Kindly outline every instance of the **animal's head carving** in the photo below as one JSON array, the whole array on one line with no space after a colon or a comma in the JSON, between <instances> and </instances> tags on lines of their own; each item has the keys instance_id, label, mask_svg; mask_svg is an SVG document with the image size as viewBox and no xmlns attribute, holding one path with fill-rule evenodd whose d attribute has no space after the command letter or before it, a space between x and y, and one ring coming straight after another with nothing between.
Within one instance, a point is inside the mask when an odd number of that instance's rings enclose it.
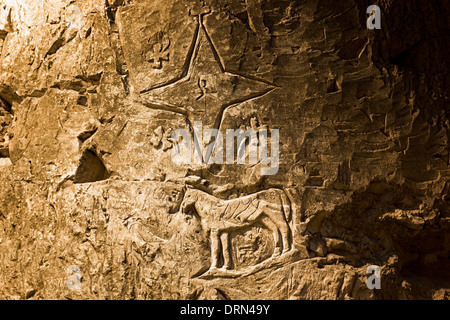
<instances>
[{"instance_id":1,"label":"animal's head carving","mask_svg":"<svg viewBox=\"0 0 450 320\"><path fill-rule=\"evenodd\" d=\"M197 195L195 191L196 190L191 187L187 186L186 189L183 200L181 204L180 211L183 213L189 213L189 211L194 210L194 206L197 201Z\"/></svg>"}]
</instances>

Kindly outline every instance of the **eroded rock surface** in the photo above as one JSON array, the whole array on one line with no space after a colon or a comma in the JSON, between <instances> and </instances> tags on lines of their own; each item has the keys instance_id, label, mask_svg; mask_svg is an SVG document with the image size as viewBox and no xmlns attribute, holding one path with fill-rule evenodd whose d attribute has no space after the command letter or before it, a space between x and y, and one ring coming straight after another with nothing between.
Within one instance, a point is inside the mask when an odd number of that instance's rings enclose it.
<instances>
[{"instance_id":1,"label":"eroded rock surface","mask_svg":"<svg viewBox=\"0 0 450 320\"><path fill-rule=\"evenodd\" d=\"M366 29L368 0L204 0L67 0L37 1L0 0L0 299L449 299L450 293L449 104L449 5L444 1L377 1L382 11L382 30ZM253 130L279 129L279 168L275 175L263 175L265 163L237 164L173 163L172 153L178 145L171 135L177 128L191 132L199 120L204 128ZM367 268L373 264L381 268L381 290L369 290ZM67 283L78 269L81 283Z\"/></svg>"}]
</instances>

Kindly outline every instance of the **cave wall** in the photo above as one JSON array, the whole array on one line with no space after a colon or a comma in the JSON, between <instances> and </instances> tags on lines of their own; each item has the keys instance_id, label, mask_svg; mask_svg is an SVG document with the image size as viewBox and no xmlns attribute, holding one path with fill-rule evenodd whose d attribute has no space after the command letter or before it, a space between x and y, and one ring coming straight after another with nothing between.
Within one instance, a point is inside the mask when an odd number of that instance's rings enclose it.
<instances>
[{"instance_id":1,"label":"cave wall","mask_svg":"<svg viewBox=\"0 0 450 320\"><path fill-rule=\"evenodd\" d=\"M449 5L444 1L378 1L382 14L382 30L366 29L368 1L356 0L225 0L221 1L157 0L148 1L118 0L36 1L0 0L0 299L448 299L450 293L449 130ZM250 226L242 226L230 232L231 270L210 270L212 245L210 226L195 213L182 210L187 192L193 189L211 199L199 204L212 212L221 208L217 203L236 203L262 191L277 190L286 196L291 216L287 218L290 252L272 258L276 245L269 228L260 219ZM175 164L171 157L176 144L170 135L177 128L192 132L193 124L200 119L205 127L220 129L279 129L279 168L275 175L263 175L264 164ZM367 269L371 264L381 266L381 290L369 290L366 285ZM76 290L67 285L71 265L79 267L82 282Z\"/></svg>"}]
</instances>

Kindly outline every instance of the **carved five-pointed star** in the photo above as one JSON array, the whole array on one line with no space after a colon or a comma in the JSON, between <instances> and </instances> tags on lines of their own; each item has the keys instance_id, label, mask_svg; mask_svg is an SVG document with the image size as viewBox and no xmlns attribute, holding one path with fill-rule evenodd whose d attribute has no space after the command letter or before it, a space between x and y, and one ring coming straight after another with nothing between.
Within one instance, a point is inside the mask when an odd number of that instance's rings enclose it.
<instances>
[{"instance_id":1,"label":"carved five-pointed star","mask_svg":"<svg viewBox=\"0 0 450 320\"><path fill-rule=\"evenodd\" d=\"M223 115L227 108L261 96L273 90L275 86L266 81L226 71L217 51L214 46L202 21L203 17L199 14L198 19L199 26L193 52L188 57L189 64L184 77L170 81L166 84L149 90L141 94L141 103L150 108L170 111L184 115L189 121L191 128L195 121L201 121L204 129L220 129Z\"/></svg>"}]
</instances>

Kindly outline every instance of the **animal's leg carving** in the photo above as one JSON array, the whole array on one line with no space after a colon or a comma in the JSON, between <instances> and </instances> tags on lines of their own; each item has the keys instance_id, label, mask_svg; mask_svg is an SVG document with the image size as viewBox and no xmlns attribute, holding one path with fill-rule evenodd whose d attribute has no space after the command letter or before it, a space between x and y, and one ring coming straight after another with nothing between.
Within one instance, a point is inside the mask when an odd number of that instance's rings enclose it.
<instances>
[{"instance_id":1,"label":"animal's leg carving","mask_svg":"<svg viewBox=\"0 0 450 320\"><path fill-rule=\"evenodd\" d=\"M289 227L285 219L284 215L281 211L269 209L266 209L266 215L270 217L271 219L276 225L281 234L282 241L283 245L283 249L282 253L284 254L290 250L289 237Z\"/></svg>"},{"instance_id":2,"label":"animal's leg carving","mask_svg":"<svg viewBox=\"0 0 450 320\"><path fill-rule=\"evenodd\" d=\"M279 233L277 225L268 217L264 216L261 220L264 225L273 233L274 243L274 247L273 257L278 256L281 254L280 234Z\"/></svg>"},{"instance_id":3,"label":"animal's leg carving","mask_svg":"<svg viewBox=\"0 0 450 320\"><path fill-rule=\"evenodd\" d=\"M285 221L280 228L281 236L282 234L283 245L283 249L282 254L287 253L291 248L290 249L289 236L289 231L290 231L289 227Z\"/></svg>"},{"instance_id":4,"label":"animal's leg carving","mask_svg":"<svg viewBox=\"0 0 450 320\"><path fill-rule=\"evenodd\" d=\"M212 229L211 232L211 261L212 261L210 269L211 270L217 269L220 254L220 250L219 231L216 229Z\"/></svg>"},{"instance_id":5,"label":"animal's leg carving","mask_svg":"<svg viewBox=\"0 0 450 320\"><path fill-rule=\"evenodd\" d=\"M230 250L229 233L227 232L225 232L220 235L220 238L222 247L222 251L223 255L224 263L222 268L226 270L230 269L231 267L231 254Z\"/></svg>"}]
</instances>

